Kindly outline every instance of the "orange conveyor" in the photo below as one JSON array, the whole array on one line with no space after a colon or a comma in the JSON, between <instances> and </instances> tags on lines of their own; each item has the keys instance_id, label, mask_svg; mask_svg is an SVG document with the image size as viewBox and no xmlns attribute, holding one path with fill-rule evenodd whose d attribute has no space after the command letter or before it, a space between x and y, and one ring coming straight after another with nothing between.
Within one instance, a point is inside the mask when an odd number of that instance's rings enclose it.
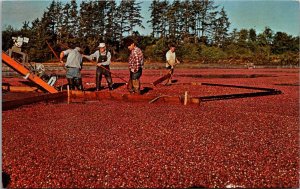
<instances>
[{"instance_id":1,"label":"orange conveyor","mask_svg":"<svg viewBox=\"0 0 300 189\"><path fill-rule=\"evenodd\" d=\"M50 93L58 93L58 91L52 86L48 84L39 77L36 75L30 72L30 70L29 70L23 66L15 60L10 57L4 52L2 52L2 60L10 67L20 74L26 76L24 77L31 81L35 83Z\"/></svg>"}]
</instances>

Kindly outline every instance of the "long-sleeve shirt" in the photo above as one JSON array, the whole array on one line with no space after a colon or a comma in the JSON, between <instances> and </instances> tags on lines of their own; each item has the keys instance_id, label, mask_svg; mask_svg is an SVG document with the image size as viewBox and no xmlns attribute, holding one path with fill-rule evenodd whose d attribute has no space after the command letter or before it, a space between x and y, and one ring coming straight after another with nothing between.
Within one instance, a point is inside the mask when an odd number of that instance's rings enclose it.
<instances>
[{"instance_id":1,"label":"long-sleeve shirt","mask_svg":"<svg viewBox=\"0 0 300 189\"><path fill-rule=\"evenodd\" d=\"M67 60L65 64L66 67L80 68L81 70L82 64L82 55L79 51L79 48L77 47L74 49L70 49L63 51L64 55L64 56L68 55Z\"/></svg>"},{"instance_id":2,"label":"long-sleeve shirt","mask_svg":"<svg viewBox=\"0 0 300 189\"><path fill-rule=\"evenodd\" d=\"M129 55L129 69L134 72L138 71L139 68L143 68L144 62L143 54L140 48L136 47L131 51L130 57Z\"/></svg>"},{"instance_id":3,"label":"long-sleeve shirt","mask_svg":"<svg viewBox=\"0 0 300 189\"><path fill-rule=\"evenodd\" d=\"M92 54L88 56L84 56L90 60L93 60L95 57L98 64L99 63L104 66L105 65L110 65L111 61L111 54L108 50L108 52L104 51L105 52L101 53L101 56L107 56L107 60L103 62L99 62L100 52L99 50L96 51Z\"/></svg>"}]
</instances>

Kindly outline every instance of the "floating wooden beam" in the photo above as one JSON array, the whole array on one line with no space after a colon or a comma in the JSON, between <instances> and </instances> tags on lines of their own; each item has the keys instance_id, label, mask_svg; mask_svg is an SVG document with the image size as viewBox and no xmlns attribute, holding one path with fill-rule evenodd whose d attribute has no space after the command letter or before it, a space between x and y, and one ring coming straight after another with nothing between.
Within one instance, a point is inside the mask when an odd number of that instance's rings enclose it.
<instances>
[{"instance_id":1,"label":"floating wooden beam","mask_svg":"<svg viewBox=\"0 0 300 189\"><path fill-rule=\"evenodd\" d=\"M78 91L72 90L74 91L70 91L70 98L73 99L80 99L84 101L91 101L108 99L113 100L127 101L134 102L148 102L153 100L156 101L171 103L182 103L182 97L178 96L171 96L165 95L158 98L157 97L159 96L155 95L145 95L127 94L123 94L114 92L102 91L95 92L89 91ZM186 100L192 103L199 103L199 99L194 100L193 101L191 97Z\"/></svg>"},{"instance_id":2,"label":"floating wooden beam","mask_svg":"<svg viewBox=\"0 0 300 189\"><path fill-rule=\"evenodd\" d=\"M3 85L2 88L3 91L16 92L42 92L41 90L36 87L21 86L17 86Z\"/></svg>"},{"instance_id":3,"label":"floating wooden beam","mask_svg":"<svg viewBox=\"0 0 300 189\"><path fill-rule=\"evenodd\" d=\"M56 100L62 101L66 100L67 96L67 92L58 92L60 93L48 94L40 94L36 96L19 99L13 100L3 101L2 104L2 109L4 110L8 110L13 109L19 107L23 105L26 105L35 103L43 101L47 101Z\"/></svg>"},{"instance_id":4,"label":"floating wooden beam","mask_svg":"<svg viewBox=\"0 0 300 189\"><path fill-rule=\"evenodd\" d=\"M161 83L167 79L169 79L171 76L171 74L169 73L167 74L153 82L154 87L155 86Z\"/></svg>"}]
</instances>

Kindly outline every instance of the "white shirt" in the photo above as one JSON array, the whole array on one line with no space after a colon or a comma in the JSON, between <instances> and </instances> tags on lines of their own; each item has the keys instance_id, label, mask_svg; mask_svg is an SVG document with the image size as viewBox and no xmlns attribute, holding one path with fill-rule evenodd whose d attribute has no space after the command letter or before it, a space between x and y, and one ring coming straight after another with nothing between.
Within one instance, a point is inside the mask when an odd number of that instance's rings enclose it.
<instances>
[{"instance_id":1,"label":"white shirt","mask_svg":"<svg viewBox=\"0 0 300 189\"><path fill-rule=\"evenodd\" d=\"M171 50L169 50L166 54L166 61L167 59L166 67L170 66L174 66L176 62L176 56L175 52L171 52Z\"/></svg>"},{"instance_id":2,"label":"white shirt","mask_svg":"<svg viewBox=\"0 0 300 189\"><path fill-rule=\"evenodd\" d=\"M100 56L100 51L98 50L92 54L89 56L84 56L87 58L91 60L94 60L92 59L96 58L97 63ZM102 65L110 65L111 61L111 54L108 50L107 55L107 61L99 63ZM102 56L106 56L106 51L102 52L104 53L101 53Z\"/></svg>"},{"instance_id":3,"label":"white shirt","mask_svg":"<svg viewBox=\"0 0 300 189\"><path fill-rule=\"evenodd\" d=\"M68 55L67 60L65 66L68 67L66 66L70 67L81 68L82 60L82 56L79 51L80 49L81 48L77 47L74 49L70 49L63 51L63 52L65 56Z\"/></svg>"}]
</instances>

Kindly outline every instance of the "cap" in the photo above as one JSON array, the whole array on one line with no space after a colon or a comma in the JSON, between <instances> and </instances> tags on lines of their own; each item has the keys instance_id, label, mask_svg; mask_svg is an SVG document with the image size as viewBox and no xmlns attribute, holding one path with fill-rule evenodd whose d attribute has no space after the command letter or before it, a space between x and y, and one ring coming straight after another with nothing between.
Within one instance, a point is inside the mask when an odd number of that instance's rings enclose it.
<instances>
[{"instance_id":1,"label":"cap","mask_svg":"<svg viewBox=\"0 0 300 189\"><path fill-rule=\"evenodd\" d=\"M99 48L104 47L105 47L105 43L100 43L98 47L101 47Z\"/></svg>"}]
</instances>

